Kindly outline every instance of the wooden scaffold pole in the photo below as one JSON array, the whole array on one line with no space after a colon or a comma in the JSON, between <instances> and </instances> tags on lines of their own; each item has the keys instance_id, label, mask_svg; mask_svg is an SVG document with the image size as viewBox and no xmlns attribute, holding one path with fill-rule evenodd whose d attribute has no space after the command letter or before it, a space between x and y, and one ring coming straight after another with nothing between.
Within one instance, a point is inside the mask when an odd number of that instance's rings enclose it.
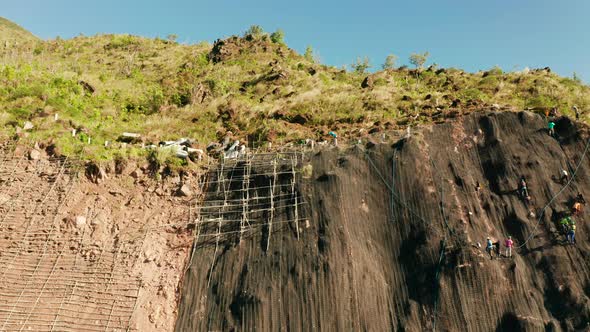
<instances>
[{"instance_id":1,"label":"wooden scaffold pole","mask_svg":"<svg viewBox=\"0 0 590 332\"><path fill-rule=\"evenodd\" d=\"M295 172L297 161L296 156L294 160L292 157L292 185L291 190L292 194L292 198L294 201L294 215L296 230L297 236L297 240L299 240L300 230L299 232L298 217L298 198L297 194L295 190L296 176L296 170Z\"/></svg>"},{"instance_id":2,"label":"wooden scaffold pole","mask_svg":"<svg viewBox=\"0 0 590 332\"><path fill-rule=\"evenodd\" d=\"M268 253L269 249L272 230L272 226L274 219L274 196L276 187L277 177L277 162L276 155L273 161L273 178L270 182L270 216L268 222L268 230L267 245L266 252Z\"/></svg>"},{"instance_id":3,"label":"wooden scaffold pole","mask_svg":"<svg viewBox=\"0 0 590 332\"><path fill-rule=\"evenodd\" d=\"M228 194L228 188L231 184L231 178L230 176L229 181L230 184L226 187L225 180L220 184L223 186L224 195L224 199L223 206L220 208L218 220L218 226L216 234L216 238L215 249L208 280L207 287L209 287L216 259L216 255L218 250L221 233L222 223L224 219L225 215L225 211L227 206ZM224 159L222 159L222 163L221 168L222 171L220 176L223 176Z\"/></svg>"},{"instance_id":4,"label":"wooden scaffold pole","mask_svg":"<svg viewBox=\"0 0 590 332\"><path fill-rule=\"evenodd\" d=\"M245 163L245 168L243 180L242 191L242 219L240 225L240 243L242 240L243 234L245 231L246 224L249 226L248 213L249 194L250 178L250 173L251 169L250 160L247 153L245 159L246 165Z\"/></svg>"},{"instance_id":5,"label":"wooden scaffold pole","mask_svg":"<svg viewBox=\"0 0 590 332\"><path fill-rule=\"evenodd\" d=\"M223 178L224 166L225 160L222 154L220 165L221 163L221 166L217 168L218 173L217 182L218 182L217 189L218 194L220 191L220 187L221 185L225 186L225 184Z\"/></svg>"}]
</instances>

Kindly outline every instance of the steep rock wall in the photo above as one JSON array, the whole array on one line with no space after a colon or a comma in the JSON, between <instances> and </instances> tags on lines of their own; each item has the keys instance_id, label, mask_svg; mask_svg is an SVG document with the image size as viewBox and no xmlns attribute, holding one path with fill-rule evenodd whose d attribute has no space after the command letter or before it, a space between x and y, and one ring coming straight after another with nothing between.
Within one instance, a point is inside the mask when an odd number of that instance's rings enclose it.
<instances>
[{"instance_id":1,"label":"steep rock wall","mask_svg":"<svg viewBox=\"0 0 590 332\"><path fill-rule=\"evenodd\" d=\"M554 231L559 214L567 210L578 192L589 198L588 159L580 160L586 148L586 135L567 119L558 119L558 140L547 136L545 119L535 114L523 112L476 114L418 131L392 145L357 146L345 151L325 149L310 156L297 166L313 173L296 175L296 191L305 204L298 211L307 222L294 223L292 207L273 218L277 223L268 242L269 229L262 227L239 240L234 237L197 242L193 249L192 263L184 278L176 330L284 330L301 331L381 330L419 331L423 330L474 331L509 330L543 331L575 330L587 328L590 317L589 257L587 213L577 218L577 246L564 245L563 237ZM518 247L513 258L490 259L478 244L484 244L487 235L501 242L510 234ZM515 192L520 175L526 176L532 200L527 205ZM575 169L579 164L575 179L565 189L557 179L561 168ZM268 172L259 171L259 183L269 183ZM276 180L287 188L291 178L285 176ZM269 191L260 192L252 181L251 193L263 195ZM205 189L205 197L219 191L212 187ZM230 180L227 185L237 188L241 185ZM482 187L480 192L475 191L478 181ZM232 171L226 170L226 180ZM299 240L295 228L300 228Z\"/></svg>"}]
</instances>

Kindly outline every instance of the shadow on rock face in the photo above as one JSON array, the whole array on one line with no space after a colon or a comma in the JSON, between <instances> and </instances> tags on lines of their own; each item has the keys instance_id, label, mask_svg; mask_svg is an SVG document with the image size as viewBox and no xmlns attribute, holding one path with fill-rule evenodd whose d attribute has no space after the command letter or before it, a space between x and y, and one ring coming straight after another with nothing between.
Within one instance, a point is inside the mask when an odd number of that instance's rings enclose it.
<instances>
[{"instance_id":1,"label":"shadow on rock face","mask_svg":"<svg viewBox=\"0 0 590 332\"><path fill-rule=\"evenodd\" d=\"M556 134L560 137L561 143L566 145L574 141L579 138L579 132L577 129L575 124L569 118L565 117L561 117L554 122L556 122L555 131L556 129Z\"/></svg>"},{"instance_id":2,"label":"shadow on rock face","mask_svg":"<svg viewBox=\"0 0 590 332\"><path fill-rule=\"evenodd\" d=\"M533 320L521 317L512 312L508 312L503 315L501 320L495 331L498 332L504 332L508 331L512 332L529 331L561 331L560 327L552 321L548 323L538 320Z\"/></svg>"},{"instance_id":3,"label":"shadow on rock face","mask_svg":"<svg viewBox=\"0 0 590 332\"><path fill-rule=\"evenodd\" d=\"M435 285L433 282L437 266L430 261L427 252L427 233L422 229L414 229L409 235L407 239L403 241L400 250L400 254L399 258L401 263L405 266L406 271L409 276L407 279L408 287L410 291L409 297L419 303L424 304L431 303L434 292Z\"/></svg>"},{"instance_id":4,"label":"shadow on rock face","mask_svg":"<svg viewBox=\"0 0 590 332\"><path fill-rule=\"evenodd\" d=\"M508 234L512 235L515 240L519 243L524 242L524 231L526 228L526 222L522 220L513 212L504 219L503 223L508 233Z\"/></svg>"},{"instance_id":5,"label":"shadow on rock face","mask_svg":"<svg viewBox=\"0 0 590 332\"><path fill-rule=\"evenodd\" d=\"M490 144L497 142L499 137L499 129L496 123L495 118L492 113L492 115L487 115L480 118L479 124L484 133L485 141Z\"/></svg>"},{"instance_id":6,"label":"shadow on rock face","mask_svg":"<svg viewBox=\"0 0 590 332\"><path fill-rule=\"evenodd\" d=\"M512 331L514 332L521 331L525 331L519 319L514 313L510 312L504 314L502 318L500 323L496 329L496 332Z\"/></svg>"}]
</instances>

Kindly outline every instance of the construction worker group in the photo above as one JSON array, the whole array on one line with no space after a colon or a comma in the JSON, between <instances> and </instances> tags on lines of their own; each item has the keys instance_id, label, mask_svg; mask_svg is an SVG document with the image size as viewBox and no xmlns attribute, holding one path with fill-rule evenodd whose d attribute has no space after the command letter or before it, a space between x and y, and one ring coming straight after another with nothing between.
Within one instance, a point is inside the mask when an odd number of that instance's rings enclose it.
<instances>
[{"instance_id":1,"label":"construction worker group","mask_svg":"<svg viewBox=\"0 0 590 332\"><path fill-rule=\"evenodd\" d=\"M581 215L586 202L581 194L577 194L570 209L561 215L558 222L560 233L564 236L566 244L575 245L576 241L576 227L575 218ZM516 191L518 195L526 204L530 203L531 199L526 179L523 174L518 181L518 187ZM494 242L491 237L487 237L485 250L492 260L494 256L501 257L501 245L500 241ZM556 122L552 119L557 116L557 108L553 108L552 110L545 113L548 123L547 127L549 136L556 138L555 131ZM504 257L512 257L512 249L515 243L510 235L504 241L504 249L505 247ZM562 168L560 172L559 182L563 185L567 185L570 180L569 175L566 169ZM577 120L579 120L580 114L576 106L573 107ZM477 181L477 193L480 189L480 185Z\"/></svg>"},{"instance_id":2,"label":"construction worker group","mask_svg":"<svg viewBox=\"0 0 590 332\"><path fill-rule=\"evenodd\" d=\"M486 251L489 255L491 260L492 259L494 258L494 252L498 258L501 256L500 242L493 242L489 236L486 241ZM514 241L513 241L511 236L509 236L509 237L505 239L504 243L505 251L505 255L503 256L510 258L512 257L512 249L514 245Z\"/></svg>"}]
</instances>

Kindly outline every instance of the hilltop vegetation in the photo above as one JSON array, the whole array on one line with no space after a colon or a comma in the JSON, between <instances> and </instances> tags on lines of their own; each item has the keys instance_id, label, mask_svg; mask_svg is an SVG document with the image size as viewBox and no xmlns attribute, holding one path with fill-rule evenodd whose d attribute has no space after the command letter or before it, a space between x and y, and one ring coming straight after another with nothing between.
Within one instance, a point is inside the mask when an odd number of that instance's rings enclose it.
<instances>
[{"instance_id":1,"label":"hilltop vegetation","mask_svg":"<svg viewBox=\"0 0 590 332\"><path fill-rule=\"evenodd\" d=\"M123 131L140 133L145 143L189 137L195 139L202 148L230 132L236 137L258 146L270 141L281 144L308 138L322 139L332 129L345 138L355 139L372 132L442 120L446 114L490 107L519 110L528 108L540 111L555 106L567 115L574 104L584 111L590 107L590 88L573 79L561 77L547 70L539 70L505 73L498 68L476 73L468 73L458 69L439 69L433 66L423 69L394 68L395 58L387 59L382 71L366 75L367 63L361 60L352 72L316 63L311 47L303 56L284 45L282 30L269 35L258 28L252 28L240 37L235 36L212 44L183 45L176 42L174 37L152 39L128 35L79 36L71 39L40 40L24 37L21 42L3 47L0 51L0 125L4 127L3 138L18 136L24 141L52 143L61 154L82 153L82 158L107 161L117 155L145 155L140 148L119 149L115 144L105 149L105 141L113 142ZM27 120L35 127L26 133L21 130ZM76 128L79 135L72 137L71 130Z\"/></svg>"},{"instance_id":2,"label":"hilltop vegetation","mask_svg":"<svg viewBox=\"0 0 590 332\"><path fill-rule=\"evenodd\" d=\"M7 46L16 43L26 41L38 40L38 38L28 31L20 26L0 16L0 42L2 42L2 46Z\"/></svg>"}]
</instances>

